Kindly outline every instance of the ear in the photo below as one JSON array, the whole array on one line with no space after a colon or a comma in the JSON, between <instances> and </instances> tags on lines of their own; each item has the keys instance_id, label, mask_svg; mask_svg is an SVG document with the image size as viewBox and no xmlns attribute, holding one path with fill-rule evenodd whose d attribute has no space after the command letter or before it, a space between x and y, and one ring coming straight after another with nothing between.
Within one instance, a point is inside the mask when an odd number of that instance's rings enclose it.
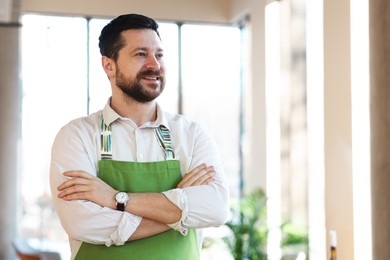
<instances>
[{"instance_id":1,"label":"ear","mask_svg":"<svg viewBox=\"0 0 390 260\"><path fill-rule=\"evenodd\" d=\"M102 56L101 63L102 61L102 66L106 74L109 79L115 75L116 67L115 68L115 63L113 59L109 58L106 56Z\"/></svg>"}]
</instances>

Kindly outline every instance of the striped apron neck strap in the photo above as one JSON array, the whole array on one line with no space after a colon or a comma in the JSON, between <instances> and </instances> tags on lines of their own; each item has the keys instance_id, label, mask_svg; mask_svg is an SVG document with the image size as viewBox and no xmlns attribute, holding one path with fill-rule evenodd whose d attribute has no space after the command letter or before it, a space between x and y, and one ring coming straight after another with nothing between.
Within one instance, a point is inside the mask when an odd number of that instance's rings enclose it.
<instances>
[{"instance_id":1,"label":"striped apron neck strap","mask_svg":"<svg viewBox=\"0 0 390 260\"><path fill-rule=\"evenodd\" d=\"M106 126L103 116L101 118L100 132L101 152L101 160L112 160L112 141L111 134L112 136L111 128L111 124ZM155 129L156 135L159 143L163 151L166 160L171 160L175 159L174 151L173 151L171 135L170 130L163 125L161 125Z\"/></svg>"},{"instance_id":2,"label":"striped apron neck strap","mask_svg":"<svg viewBox=\"0 0 390 260\"><path fill-rule=\"evenodd\" d=\"M173 150L172 143L171 134L168 128L167 128L163 125L158 126L160 127L155 128L156 135L158 139L160 145L163 151L165 156L165 160L171 160L175 159L174 151Z\"/></svg>"},{"instance_id":3,"label":"striped apron neck strap","mask_svg":"<svg viewBox=\"0 0 390 260\"><path fill-rule=\"evenodd\" d=\"M103 115L102 114L101 120L101 124L100 128L101 134L100 133L101 149L101 160L111 160L112 158L112 152L111 133L111 125L106 125L104 121Z\"/></svg>"}]
</instances>

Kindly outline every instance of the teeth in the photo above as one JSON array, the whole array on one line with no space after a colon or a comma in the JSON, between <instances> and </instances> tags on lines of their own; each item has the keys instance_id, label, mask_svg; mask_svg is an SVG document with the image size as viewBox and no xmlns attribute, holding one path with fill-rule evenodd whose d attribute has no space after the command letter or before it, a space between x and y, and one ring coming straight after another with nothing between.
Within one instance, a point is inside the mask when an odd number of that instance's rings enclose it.
<instances>
[{"instance_id":1,"label":"teeth","mask_svg":"<svg viewBox=\"0 0 390 260\"><path fill-rule=\"evenodd\" d=\"M153 80L157 80L157 77L145 77L145 79Z\"/></svg>"}]
</instances>

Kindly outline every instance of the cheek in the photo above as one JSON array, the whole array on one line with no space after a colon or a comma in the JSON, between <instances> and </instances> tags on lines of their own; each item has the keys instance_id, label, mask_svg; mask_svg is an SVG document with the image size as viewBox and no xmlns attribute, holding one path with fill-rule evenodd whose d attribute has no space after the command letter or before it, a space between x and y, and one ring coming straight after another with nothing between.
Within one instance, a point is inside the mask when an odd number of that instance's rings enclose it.
<instances>
[{"instance_id":1,"label":"cheek","mask_svg":"<svg viewBox=\"0 0 390 260\"><path fill-rule=\"evenodd\" d=\"M144 64L141 62L135 59L119 59L117 65L119 69L122 73L133 73L138 71L142 68Z\"/></svg>"},{"instance_id":2,"label":"cheek","mask_svg":"<svg viewBox=\"0 0 390 260\"><path fill-rule=\"evenodd\" d=\"M160 71L165 73L167 71L167 67L166 67L164 62L161 62L160 65Z\"/></svg>"},{"instance_id":3,"label":"cheek","mask_svg":"<svg viewBox=\"0 0 390 260\"><path fill-rule=\"evenodd\" d=\"M124 75L126 77L136 77L138 73L142 70L142 66L137 65L133 64L126 64L125 66L121 66L119 69L120 73Z\"/></svg>"}]
</instances>

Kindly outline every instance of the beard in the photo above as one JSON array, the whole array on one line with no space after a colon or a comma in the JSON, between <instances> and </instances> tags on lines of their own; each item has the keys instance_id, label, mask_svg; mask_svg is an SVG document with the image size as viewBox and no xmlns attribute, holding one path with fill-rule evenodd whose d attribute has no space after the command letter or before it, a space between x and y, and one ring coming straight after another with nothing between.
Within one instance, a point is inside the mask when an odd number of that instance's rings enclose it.
<instances>
[{"instance_id":1,"label":"beard","mask_svg":"<svg viewBox=\"0 0 390 260\"><path fill-rule=\"evenodd\" d=\"M163 74L159 69L155 71L151 70L142 71L137 74L135 78L127 77L117 69L116 74L116 84L122 91L126 96L140 103L146 103L151 101L155 99L162 93L165 86L165 78ZM144 76L155 76L159 78L160 84L149 84L149 88L153 88L153 91L148 90L145 86L142 85L141 81Z\"/></svg>"}]
</instances>

